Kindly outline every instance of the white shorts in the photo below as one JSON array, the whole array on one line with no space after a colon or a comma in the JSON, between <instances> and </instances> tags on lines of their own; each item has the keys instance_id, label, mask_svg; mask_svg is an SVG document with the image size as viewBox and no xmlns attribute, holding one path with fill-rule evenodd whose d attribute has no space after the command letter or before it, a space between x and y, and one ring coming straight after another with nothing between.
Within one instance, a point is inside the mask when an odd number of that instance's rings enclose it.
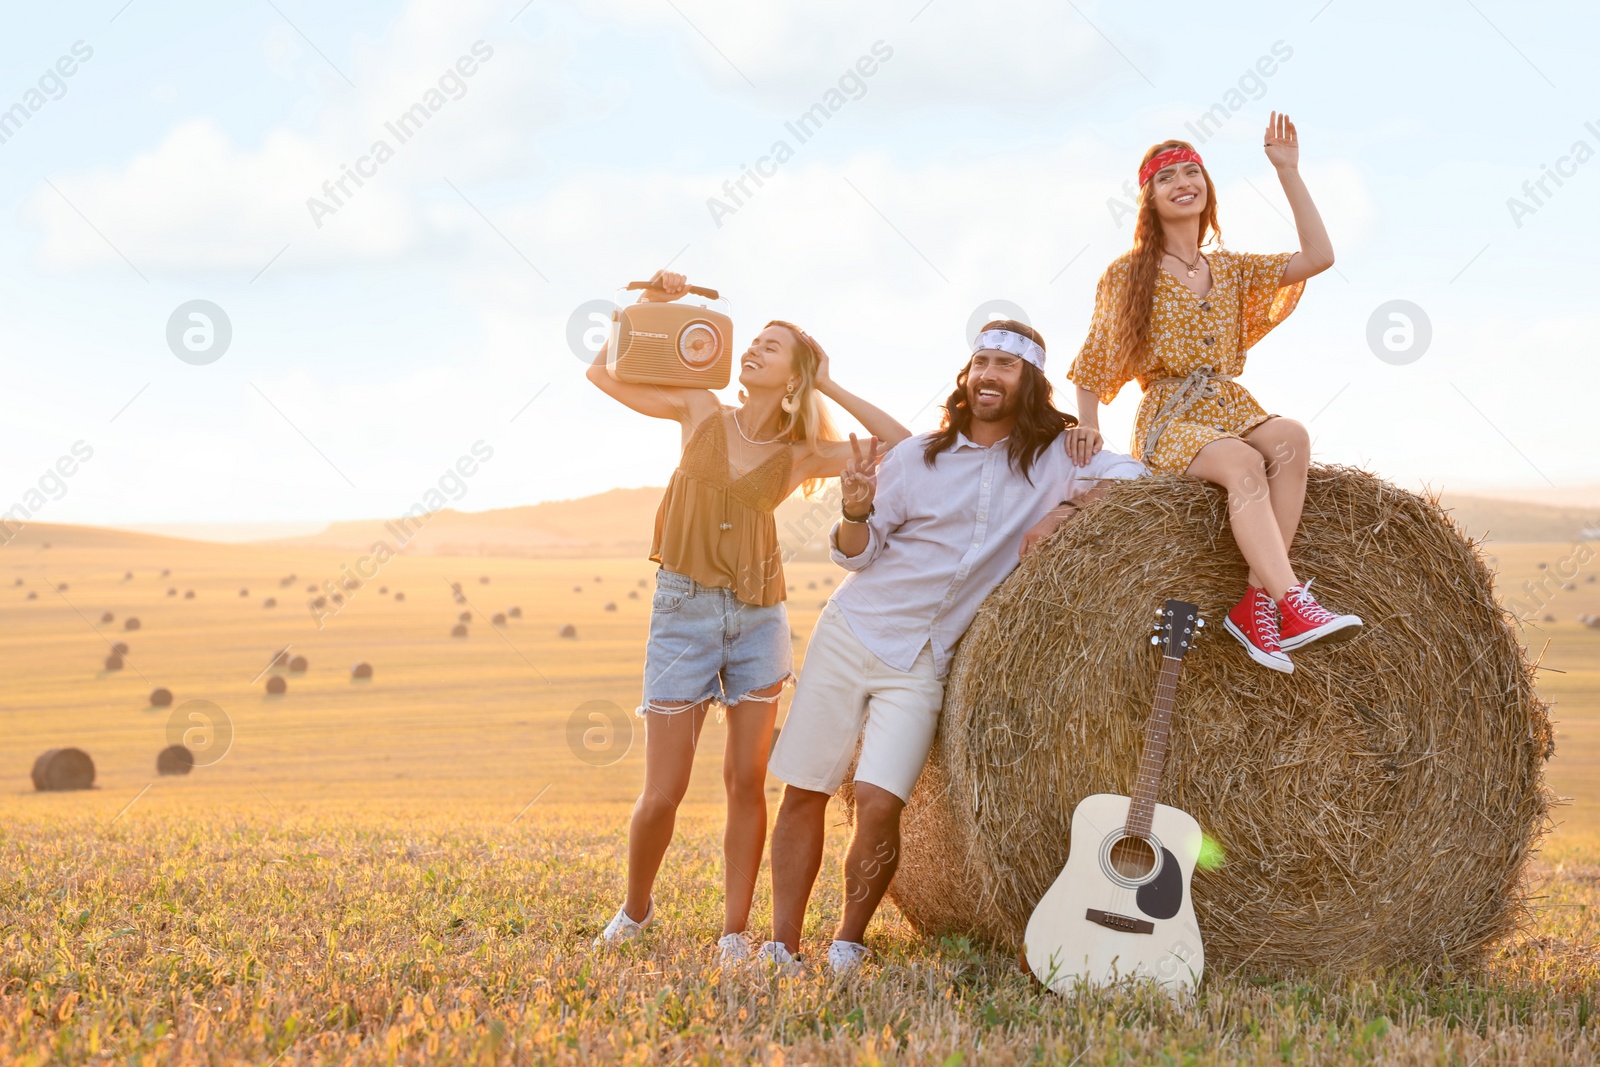
<instances>
[{"instance_id":1,"label":"white shorts","mask_svg":"<svg viewBox=\"0 0 1600 1067\"><path fill-rule=\"evenodd\" d=\"M768 764L775 778L800 788L833 795L841 785L859 739L862 746L854 780L882 788L907 801L931 751L943 698L944 682L936 675L931 646L925 646L908 673L892 668L867 649L852 632L840 611L831 600L820 614L811 635L792 703Z\"/></svg>"}]
</instances>

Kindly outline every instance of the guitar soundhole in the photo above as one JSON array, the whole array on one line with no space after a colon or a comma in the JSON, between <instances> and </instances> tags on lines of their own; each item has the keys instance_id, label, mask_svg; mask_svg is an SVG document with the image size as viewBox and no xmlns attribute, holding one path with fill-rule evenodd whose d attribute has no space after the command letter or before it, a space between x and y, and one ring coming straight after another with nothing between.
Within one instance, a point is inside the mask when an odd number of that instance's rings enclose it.
<instances>
[{"instance_id":1,"label":"guitar soundhole","mask_svg":"<svg viewBox=\"0 0 1600 1067\"><path fill-rule=\"evenodd\" d=\"M1151 844L1143 839L1131 836L1124 836L1112 845L1109 856L1110 863L1117 874L1129 880L1138 880L1144 878L1153 872L1157 864L1157 856Z\"/></svg>"}]
</instances>

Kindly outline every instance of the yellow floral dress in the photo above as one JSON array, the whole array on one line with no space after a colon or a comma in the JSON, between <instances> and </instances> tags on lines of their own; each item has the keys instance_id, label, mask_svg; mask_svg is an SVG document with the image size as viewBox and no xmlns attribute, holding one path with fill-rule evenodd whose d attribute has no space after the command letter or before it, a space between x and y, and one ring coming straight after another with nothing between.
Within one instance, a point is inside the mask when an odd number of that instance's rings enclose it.
<instances>
[{"instance_id":1,"label":"yellow floral dress","mask_svg":"<svg viewBox=\"0 0 1600 1067\"><path fill-rule=\"evenodd\" d=\"M1135 423L1133 454L1154 470L1183 473L1204 445L1222 438L1242 436L1271 417L1234 377L1243 371L1247 351L1293 311L1304 289L1304 281L1281 287L1282 272L1294 253L1250 254L1219 250L1207 254L1213 285L1203 298L1164 269L1159 272L1150 323L1148 351L1136 376L1144 392ZM1102 403L1110 403L1127 381L1115 357L1113 334L1115 311L1129 278L1130 252L1112 263L1099 280L1090 332L1067 377L1077 385L1094 392Z\"/></svg>"}]
</instances>

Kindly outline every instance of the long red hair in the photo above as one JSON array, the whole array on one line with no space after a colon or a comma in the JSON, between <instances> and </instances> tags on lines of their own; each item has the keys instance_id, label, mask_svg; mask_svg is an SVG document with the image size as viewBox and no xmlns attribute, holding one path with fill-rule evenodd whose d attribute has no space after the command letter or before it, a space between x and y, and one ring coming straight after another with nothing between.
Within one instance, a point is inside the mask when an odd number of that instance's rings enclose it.
<instances>
[{"instance_id":1,"label":"long red hair","mask_svg":"<svg viewBox=\"0 0 1600 1067\"><path fill-rule=\"evenodd\" d=\"M1129 255L1128 283L1116 308L1112 334L1118 364L1129 379L1136 377L1145 358L1156 285L1159 280L1160 263L1165 251L1164 233L1155 203L1156 174L1141 187L1132 251ZM1199 246L1203 248L1210 239L1215 239L1217 247L1221 247L1221 233L1217 218L1217 198L1210 175L1202 164L1201 168L1206 190L1206 205L1200 221ZM1179 140L1167 140L1150 147L1141 158L1140 167L1160 153L1173 149L1194 150L1192 144Z\"/></svg>"}]
</instances>

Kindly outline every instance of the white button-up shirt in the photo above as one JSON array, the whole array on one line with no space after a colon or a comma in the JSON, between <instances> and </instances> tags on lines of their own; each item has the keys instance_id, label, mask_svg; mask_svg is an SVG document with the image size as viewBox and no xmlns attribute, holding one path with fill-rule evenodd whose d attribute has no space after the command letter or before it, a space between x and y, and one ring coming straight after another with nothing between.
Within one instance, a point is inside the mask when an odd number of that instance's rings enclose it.
<instances>
[{"instance_id":1,"label":"white button-up shirt","mask_svg":"<svg viewBox=\"0 0 1600 1067\"><path fill-rule=\"evenodd\" d=\"M876 656L898 670L909 671L924 646L930 643L939 677L946 675L955 646L974 618L983 600L1017 565L1023 534L1059 503L1107 479L1140 477L1147 469L1131 457L1103 449L1082 469L1071 464L1060 435L1037 456L1026 478L1009 463L1007 438L985 448L958 433L955 443L928 466L923 453L930 435L913 436L890 449L881 462L867 548L852 558L838 551L838 522L830 532L831 558L850 573L831 597L857 638Z\"/></svg>"}]
</instances>

